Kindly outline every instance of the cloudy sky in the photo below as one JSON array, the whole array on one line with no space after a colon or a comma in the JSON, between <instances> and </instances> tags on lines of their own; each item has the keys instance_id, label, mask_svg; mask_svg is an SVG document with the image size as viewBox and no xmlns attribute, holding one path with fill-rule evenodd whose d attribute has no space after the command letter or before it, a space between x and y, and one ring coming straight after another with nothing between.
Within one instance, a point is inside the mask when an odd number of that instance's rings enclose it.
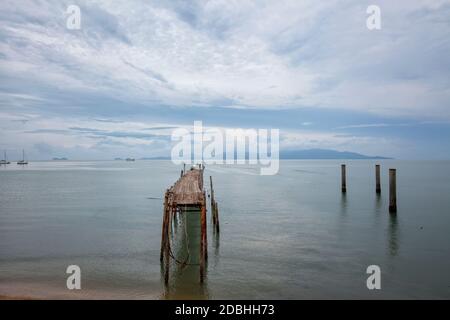
<instances>
[{"instance_id":1,"label":"cloudy sky","mask_svg":"<svg viewBox=\"0 0 450 320\"><path fill-rule=\"evenodd\" d=\"M202 120L205 126L228 128L280 128L282 149L326 148L408 159L450 159L450 1L431 0L375 1L346 0L336 1L297 0L291 1L196 1L102 0L82 1L40 0L33 1L1 0L0 7L0 149L6 149L12 159L19 157L22 148L26 149L30 159L45 159L64 156L74 159L101 159L132 156L136 158L169 155L170 135L174 128L192 126L194 120ZM81 8L81 30L70 30L66 28L67 8L72 3ZM366 9L373 3L381 8L381 30L368 30Z\"/></svg>"}]
</instances>

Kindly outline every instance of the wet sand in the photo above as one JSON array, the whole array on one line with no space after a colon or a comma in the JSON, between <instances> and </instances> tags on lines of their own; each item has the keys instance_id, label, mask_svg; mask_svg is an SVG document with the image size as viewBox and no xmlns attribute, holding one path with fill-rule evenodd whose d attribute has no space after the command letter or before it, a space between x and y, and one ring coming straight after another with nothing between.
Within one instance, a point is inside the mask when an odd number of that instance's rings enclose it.
<instances>
[{"instance_id":1,"label":"wet sand","mask_svg":"<svg viewBox=\"0 0 450 320\"><path fill-rule=\"evenodd\" d=\"M112 293L106 290L94 290L90 289L72 290L64 289L33 283L6 283L2 282L0 285L0 300L105 300L119 300L123 299L130 300L150 300L161 299L160 293L156 292L143 295L134 295L126 292L116 293L118 292Z\"/></svg>"}]
</instances>

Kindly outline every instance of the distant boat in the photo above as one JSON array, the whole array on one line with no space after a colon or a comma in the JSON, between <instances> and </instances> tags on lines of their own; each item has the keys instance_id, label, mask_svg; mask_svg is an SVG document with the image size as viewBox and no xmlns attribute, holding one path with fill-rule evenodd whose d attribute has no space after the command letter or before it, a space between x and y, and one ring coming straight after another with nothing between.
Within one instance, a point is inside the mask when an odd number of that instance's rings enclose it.
<instances>
[{"instance_id":1,"label":"distant boat","mask_svg":"<svg viewBox=\"0 0 450 320\"><path fill-rule=\"evenodd\" d=\"M135 161L135 159L133 158L126 158L126 161Z\"/></svg>"},{"instance_id":2,"label":"distant boat","mask_svg":"<svg viewBox=\"0 0 450 320\"><path fill-rule=\"evenodd\" d=\"M0 165L3 165L10 164L10 163L7 159L6 151L4 151L4 159L2 160L0 160Z\"/></svg>"},{"instance_id":3,"label":"distant boat","mask_svg":"<svg viewBox=\"0 0 450 320\"><path fill-rule=\"evenodd\" d=\"M17 162L18 165L27 165L28 163L28 162L25 158L25 153L23 149L23 159Z\"/></svg>"}]
</instances>

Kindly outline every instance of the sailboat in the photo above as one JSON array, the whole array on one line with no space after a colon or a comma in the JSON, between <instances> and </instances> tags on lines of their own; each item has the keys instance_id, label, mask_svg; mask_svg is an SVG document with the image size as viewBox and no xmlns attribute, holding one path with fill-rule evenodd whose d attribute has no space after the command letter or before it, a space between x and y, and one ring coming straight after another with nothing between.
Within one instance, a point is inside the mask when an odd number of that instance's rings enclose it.
<instances>
[{"instance_id":1,"label":"sailboat","mask_svg":"<svg viewBox=\"0 0 450 320\"><path fill-rule=\"evenodd\" d=\"M0 165L4 165L9 164L11 163L7 160L6 151L4 151L4 159L2 160L0 160Z\"/></svg>"},{"instance_id":2,"label":"sailboat","mask_svg":"<svg viewBox=\"0 0 450 320\"><path fill-rule=\"evenodd\" d=\"M23 159L17 162L18 165L27 165L28 163L29 162L25 160L25 153L23 149Z\"/></svg>"}]
</instances>

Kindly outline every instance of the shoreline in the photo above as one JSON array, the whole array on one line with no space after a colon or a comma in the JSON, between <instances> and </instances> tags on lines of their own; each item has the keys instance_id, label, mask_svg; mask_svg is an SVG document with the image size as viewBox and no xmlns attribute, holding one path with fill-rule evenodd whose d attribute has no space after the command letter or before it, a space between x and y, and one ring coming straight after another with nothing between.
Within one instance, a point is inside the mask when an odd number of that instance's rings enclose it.
<instances>
[{"instance_id":1,"label":"shoreline","mask_svg":"<svg viewBox=\"0 0 450 320\"><path fill-rule=\"evenodd\" d=\"M155 291L147 293L124 291L114 291L107 289L98 290L94 289L69 290L55 287L47 284L29 283L0 283L0 300L124 300L157 300L161 299L161 294L159 291Z\"/></svg>"}]
</instances>

